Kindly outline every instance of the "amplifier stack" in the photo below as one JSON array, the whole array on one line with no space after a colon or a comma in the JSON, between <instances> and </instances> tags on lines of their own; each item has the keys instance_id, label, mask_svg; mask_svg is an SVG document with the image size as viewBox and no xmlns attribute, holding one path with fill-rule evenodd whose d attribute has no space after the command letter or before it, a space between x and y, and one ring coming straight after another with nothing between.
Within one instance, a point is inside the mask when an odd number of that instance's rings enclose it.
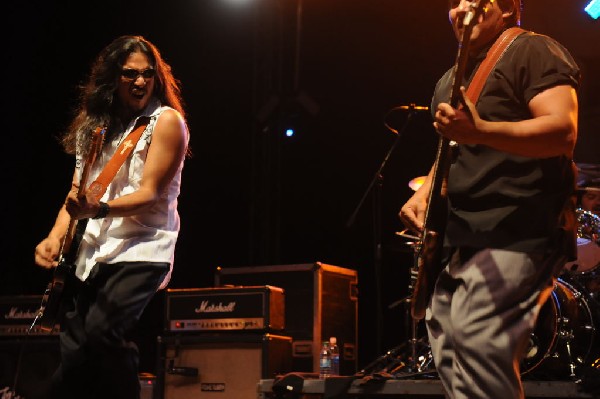
<instances>
[{"instance_id":1,"label":"amplifier stack","mask_svg":"<svg viewBox=\"0 0 600 399\"><path fill-rule=\"evenodd\" d=\"M15 391L21 397L29 399L46 399L52 375L60 360L58 337L59 326L51 333L42 332L39 328L35 327L29 332L28 331L34 320L41 303L42 295L16 295L12 296L0 296L0 394Z\"/></svg>"},{"instance_id":2,"label":"amplifier stack","mask_svg":"<svg viewBox=\"0 0 600 399\"><path fill-rule=\"evenodd\" d=\"M157 398L172 399L185 399L194 397L240 399L256 397L257 387L260 379L267 379L292 371L291 362L292 338L281 334L285 326L285 311L284 290L274 286L240 286L209 288L167 289L165 301L165 333L158 339L159 359L157 369L158 387Z\"/></svg>"}]
</instances>

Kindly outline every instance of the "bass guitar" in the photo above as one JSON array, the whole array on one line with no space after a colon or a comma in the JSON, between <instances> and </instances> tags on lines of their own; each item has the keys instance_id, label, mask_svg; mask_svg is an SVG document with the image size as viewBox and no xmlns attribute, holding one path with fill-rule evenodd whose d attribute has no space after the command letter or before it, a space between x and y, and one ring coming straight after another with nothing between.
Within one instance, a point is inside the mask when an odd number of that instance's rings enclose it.
<instances>
[{"instance_id":1,"label":"bass guitar","mask_svg":"<svg viewBox=\"0 0 600 399\"><path fill-rule=\"evenodd\" d=\"M447 215L447 201L446 184L451 161L452 144L450 140L440 135L434 164L431 174L432 181L428 197L428 205L425 213L424 228L419 240L415 246L415 253L413 269L411 273L411 286L413 290L411 301L411 314L414 319L419 320L423 318L437 279L442 268L441 260ZM490 0L471 1L470 8L464 17L463 23L464 27L459 44L453 71L453 81L450 102L451 107L458 108L461 98L460 89L462 85L466 67L472 29L485 10L486 5Z\"/></svg>"},{"instance_id":2,"label":"bass guitar","mask_svg":"<svg viewBox=\"0 0 600 399\"><path fill-rule=\"evenodd\" d=\"M87 219L83 219L79 220L71 219L66 233L61 244L58 258L58 264L54 269L52 278L43 294L40 307L32 324L30 330L37 324L42 332L52 332L56 325L66 283L73 271L75 258L84 232L87 224ZM86 188L90 172L102 145L104 134L106 129L99 127L93 131L89 149L81 176L77 195L80 199L85 196Z\"/></svg>"}]
</instances>

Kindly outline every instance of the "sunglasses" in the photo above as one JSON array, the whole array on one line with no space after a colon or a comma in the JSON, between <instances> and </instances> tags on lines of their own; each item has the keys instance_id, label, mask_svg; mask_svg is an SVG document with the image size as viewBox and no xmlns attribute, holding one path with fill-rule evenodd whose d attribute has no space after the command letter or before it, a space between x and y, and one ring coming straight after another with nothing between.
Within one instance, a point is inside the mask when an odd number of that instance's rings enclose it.
<instances>
[{"instance_id":1,"label":"sunglasses","mask_svg":"<svg viewBox=\"0 0 600 399\"><path fill-rule=\"evenodd\" d=\"M129 80L136 80L140 75L146 80L150 79L154 77L156 73L155 69L151 68L146 69L144 70L140 70L127 68L121 70L121 75L124 79Z\"/></svg>"}]
</instances>

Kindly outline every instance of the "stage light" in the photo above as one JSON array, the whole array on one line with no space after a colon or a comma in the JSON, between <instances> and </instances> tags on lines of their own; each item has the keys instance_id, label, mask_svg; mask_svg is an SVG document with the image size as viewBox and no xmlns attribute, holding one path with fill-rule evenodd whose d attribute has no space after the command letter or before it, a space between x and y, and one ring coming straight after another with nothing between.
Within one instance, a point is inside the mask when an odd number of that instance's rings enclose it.
<instances>
[{"instance_id":1,"label":"stage light","mask_svg":"<svg viewBox=\"0 0 600 399\"><path fill-rule=\"evenodd\" d=\"M225 0L226 3L234 4L236 5L241 4L245 4L250 3L250 0Z\"/></svg>"},{"instance_id":2,"label":"stage light","mask_svg":"<svg viewBox=\"0 0 600 399\"><path fill-rule=\"evenodd\" d=\"M287 128L285 131L285 135L286 137L290 137L294 136L295 132L293 128Z\"/></svg>"},{"instance_id":3,"label":"stage light","mask_svg":"<svg viewBox=\"0 0 600 399\"><path fill-rule=\"evenodd\" d=\"M593 0L588 3L588 4L584 9L593 19L597 19L600 15L600 0Z\"/></svg>"}]
</instances>

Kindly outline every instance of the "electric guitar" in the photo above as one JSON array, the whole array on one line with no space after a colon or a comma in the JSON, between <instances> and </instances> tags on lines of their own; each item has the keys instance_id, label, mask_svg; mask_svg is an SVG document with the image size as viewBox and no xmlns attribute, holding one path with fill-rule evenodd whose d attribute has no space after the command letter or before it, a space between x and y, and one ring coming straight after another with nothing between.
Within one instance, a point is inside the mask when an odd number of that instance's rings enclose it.
<instances>
[{"instance_id":1,"label":"electric guitar","mask_svg":"<svg viewBox=\"0 0 600 399\"><path fill-rule=\"evenodd\" d=\"M413 291L411 301L411 314L414 319L419 320L423 318L437 279L442 268L441 259L447 216L447 201L446 184L451 161L451 141L440 134L434 165L432 169L432 180L428 198L428 205L425 213L424 228L419 241L415 247L415 255L413 269L411 273L411 284ZM461 97L460 87L462 86L467 62L471 31L490 0L480 0L471 3L470 8L464 17L463 23L464 27L458 50L455 64L450 104L453 108L458 108Z\"/></svg>"},{"instance_id":2,"label":"electric guitar","mask_svg":"<svg viewBox=\"0 0 600 399\"><path fill-rule=\"evenodd\" d=\"M32 324L30 330L39 322L39 327L42 332L52 332L55 327L57 321L65 286L70 275L73 273L74 263L81 240L87 224L87 219L77 220L71 218L67 231L62 242L58 258L58 263L53 272L53 276L46 289L42 298L40 307ZM77 195L80 198L84 197L87 187L87 183L91 169L101 148L106 128L97 127L92 134L90 146L81 177Z\"/></svg>"}]
</instances>

